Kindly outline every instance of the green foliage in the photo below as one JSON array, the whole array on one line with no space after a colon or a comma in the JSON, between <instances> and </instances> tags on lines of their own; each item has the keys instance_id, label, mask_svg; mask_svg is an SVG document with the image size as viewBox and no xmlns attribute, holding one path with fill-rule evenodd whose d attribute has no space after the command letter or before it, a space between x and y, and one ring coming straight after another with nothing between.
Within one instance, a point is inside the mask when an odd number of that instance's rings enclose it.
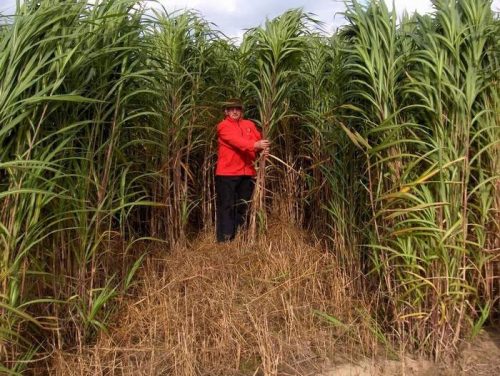
<instances>
[{"instance_id":1,"label":"green foliage","mask_svg":"<svg viewBox=\"0 0 500 376\"><path fill-rule=\"evenodd\" d=\"M494 182L498 177L498 116L497 85L498 66L491 53L499 47L489 1L436 1L435 23L423 16L405 20L397 27L395 14L389 13L383 3L374 3L365 8L355 2L346 14L352 25L343 33L352 44L346 56L349 75L350 102L356 109L351 127L366 140L370 147L365 149L368 197L371 225L368 248L375 269L384 283L388 306L385 312L388 323L411 348L439 357L453 351L464 332L477 331L472 322L484 323L485 311L494 297L487 282L484 266L494 261L495 253L491 251L498 240L494 212L498 211L498 202L493 198L499 194Z\"/></svg>"},{"instance_id":2,"label":"green foliage","mask_svg":"<svg viewBox=\"0 0 500 376\"><path fill-rule=\"evenodd\" d=\"M50 332L64 350L75 344L77 337L90 342L100 330L105 330L115 307L114 301L132 287L151 240L171 246L188 243L191 235L214 224L213 168L215 160L215 124L222 118L221 103L229 97L240 97L273 145L268 163L261 161L253 224L265 233L268 212L306 228L329 244L361 295L373 295L380 304L362 317L386 348L404 347L437 357L454 352L460 339L477 334L498 304L494 287L500 228L500 139L498 81L499 24L487 0L434 1L434 15L397 18L382 1L364 5L352 0L345 14L349 24L332 37L320 33L312 16L294 9L247 32L238 47L194 12L168 14L164 11L146 12L140 2L129 0L95 1L43 1L27 1L18 7L16 16L0 20L0 343L1 373L22 374L36 352L52 347ZM337 326L345 326L326 314L320 315Z\"/></svg>"},{"instance_id":3,"label":"green foliage","mask_svg":"<svg viewBox=\"0 0 500 376\"><path fill-rule=\"evenodd\" d=\"M89 6L86 1L64 2L27 2L19 8L10 25L4 29L0 57L0 104L1 182L0 243L3 249L0 265L1 287L0 302L2 334L1 357L15 369L16 353L44 345L45 340L41 333L64 327L68 332L85 331L88 323L101 326L111 299L119 285L110 275L125 276L130 261L124 259L117 263L111 254L122 236L124 240L136 236L133 232L120 232L128 221L128 213L119 208L140 206L144 198L141 185L137 183L139 174L130 168L134 153L128 142L134 135L133 124L139 119L148 119L151 107L141 101L150 80L149 71L139 53L142 48L142 10L132 1L112 1ZM80 309L87 314L80 320L72 320L73 313ZM133 156L128 160L122 156L128 153Z\"/></svg>"}]
</instances>

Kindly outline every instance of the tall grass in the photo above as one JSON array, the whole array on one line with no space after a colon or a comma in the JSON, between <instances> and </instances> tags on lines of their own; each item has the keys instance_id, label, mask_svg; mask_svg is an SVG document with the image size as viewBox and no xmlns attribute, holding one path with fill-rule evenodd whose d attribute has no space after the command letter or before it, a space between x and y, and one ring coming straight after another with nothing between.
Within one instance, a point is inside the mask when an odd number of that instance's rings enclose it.
<instances>
[{"instance_id":1,"label":"tall grass","mask_svg":"<svg viewBox=\"0 0 500 376\"><path fill-rule=\"evenodd\" d=\"M352 26L348 35L354 43L348 58L352 80L351 103L357 107L355 126L366 142L366 167L369 204L372 210L369 243L373 264L382 281L390 325L404 345L439 357L454 351L460 338L477 330L484 322L494 298L491 294L492 278L488 279L485 267L499 254L490 244L497 242L497 232L489 230L495 221L497 210L494 206L498 141L497 103L496 99L498 66L490 53L499 47L494 37L495 28L489 2L456 1L437 1L434 24L425 17L404 20L402 26L397 27L395 14L388 12L383 3L364 8L355 2L347 14Z\"/></svg>"},{"instance_id":2,"label":"tall grass","mask_svg":"<svg viewBox=\"0 0 500 376\"><path fill-rule=\"evenodd\" d=\"M170 15L158 13L152 22L149 32L151 55L155 72L158 76L156 86L151 88L158 99L155 108L159 116L154 126L157 134L148 136L159 139L154 141L156 147L151 150L155 180L151 185L153 192L153 201L162 203L161 207L152 210L149 221L151 235L162 237L170 242L184 243L191 213L200 201L204 202L205 211L203 217L208 221L212 220L208 212L211 206L207 204L211 196L211 191L206 189L208 182L213 182L212 174L204 174L205 182L200 182L195 175L199 171L209 172L214 159L206 159L202 156L210 153L214 133L211 129L217 120L211 104L217 96L216 89L220 83L210 76L218 62L219 45L211 42L218 36L202 18L193 13L186 13ZM200 198L198 192L203 192ZM198 191L197 187L204 188Z\"/></svg>"},{"instance_id":3,"label":"tall grass","mask_svg":"<svg viewBox=\"0 0 500 376\"><path fill-rule=\"evenodd\" d=\"M214 222L213 168L215 161L215 124L222 118L222 102L229 97L241 97L247 104L247 116L254 119L273 142L270 159L260 159L251 232L265 231L268 213L306 228L335 254L339 266L351 276L356 294L373 305L372 315L397 346L439 358L454 353L462 339L475 335L498 305L500 229L498 51L499 22L488 1L436 1L433 15L404 17L399 22L381 1L364 6L352 0L345 15L349 24L332 37L320 33L313 17L295 9L248 31L239 47L194 12L167 14L164 10L147 12L139 2L129 0L93 1L27 1L0 25L0 245L0 341L1 373L21 374L45 350L79 348L107 328L118 298L124 297L152 239L170 248L186 246L200 230L212 230Z\"/></svg>"},{"instance_id":4,"label":"tall grass","mask_svg":"<svg viewBox=\"0 0 500 376\"><path fill-rule=\"evenodd\" d=\"M49 340L62 347L70 337L70 342L85 340L104 327L110 298L123 288L120 281L126 273L125 253L121 252L119 261L113 253L122 249L122 240L132 234L125 233L128 210L141 201L141 187L136 184L137 171L131 171L131 160L122 157L131 151L129 141L132 137L131 120L147 116L147 109L139 100L143 86L149 79L139 52L142 42L140 36L142 10L130 1L103 2L90 6L85 2L27 2L20 7L2 38L0 95L2 194L1 229L2 257L1 326L2 346L0 350L7 365L18 358L18 350L42 346ZM48 329L51 336L39 342Z\"/></svg>"},{"instance_id":5,"label":"tall grass","mask_svg":"<svg viewBox=\"0 0 500 376\"><path fill-rule=\"evenodd\" d=\"M259 119L258 123L261 127L263 138L268 138L277 144L274 151L281 150L280 157L293 171L294 149L294 123L289 119L293 112L290 107L291 99L299 90L300 71L299 67L302 55L305 50L306 36L309 32L306 24L311 23L311 18L300 10L291 10L272 20L267 20L264 26L253 29L246 33L244 44L248 43L247 49L253 53L247 57L251 60L247 64L250 73L249 77L250 95L257 99L255 104L258 110ZM258 164L258 171L250 221L250 233L254 238L258 226L265 227L266 215L265 203L266 189L266 158L260 158ZM294 199L298 192L296 179L293 173L286 173L280 177L282 185L278 192L288 193L288 199L285 195L274 201L285 205L280 214L288 217L292 222L297 222L298 216L294 206L298 200Z\"/></svg>"}]
</instances>

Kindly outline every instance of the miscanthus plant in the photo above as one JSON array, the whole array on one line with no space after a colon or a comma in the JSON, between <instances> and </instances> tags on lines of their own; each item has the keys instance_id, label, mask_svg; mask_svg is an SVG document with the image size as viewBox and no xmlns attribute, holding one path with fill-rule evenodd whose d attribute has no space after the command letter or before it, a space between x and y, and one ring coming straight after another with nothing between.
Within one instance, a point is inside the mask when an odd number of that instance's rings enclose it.
<instances>
[{"instance_id":1,"label":"miscanthus plant","mask_svg":"<svg viewBox=\"0 0 500 376\"><path fill-rule=\"evenodd\" d=\"M490 1L436 1L434 20L427 17L406 18L398 27L395 14L389 12L383 3L363 7L354 1L347 15L351 25L346 35L352 43L346 56L346 68L350 74L350 101L355 108L354 115L357 119L352 125L365 141L367 198L370 211L370 228L367 248L370 253L374 268L380 277L390 325L404 345L432 354L437 358L454 350L462 337L475 332L483 325L493 302L491 266L498 254L498 146L499 134L498 111L498 63L494 53L498 50L498 29L490 9Z\"/></svg>"},{"instance_id":2,"label":"miscanthus plant","mask_svg":"<svg viewBox=\"0 0 500 376\"><path fill-rule=\"evenodd\" d=\"M313 20L301 10L290 10L275 19L266 21L265 25L251 30L245 35L244 46L252 53L247 55L249 94L254 100L258 113L258 123L261 128L263 137L268 138L277 144L274 150L282 152L278 155L293 164L293 146L294 130L290 118L293 112L290 106L291 99L298 91L297 83L301 80L300 67L301 58L307 48L306 43L309 32L308 24ZM250 234L254 237L259 224L265 227L266 212L265 208L266 186L266 159L260 157L258 165L258 170L250 223ZM297 217L294 205L297 200L286 200L285 195L275 202L286 203L280 214L289 217L291 221L296 221ZM298 192L296 182L293 175L287 174L278 179L286 185L277 191L282 192Z\"/></svg>"},{"instance_id":3,"label":"miscanthus plant","mask_svg":"<svg viewBox=\"0 0 500 376\"><path fill-rule=\"evenodd\" d=\"M106 1L90 5L85 1L64 2L54 1L31 2L26 1L2 32L0 58L0 175L0 242L2 250L0 265L0 356L5 367L14 373L29 366L29 362L17 363L24 351L37 348L51 341L61 346L78 338L83 341L102 328L109 309L109 299L125 289L130 262L122 248L123 240L131 235L126 231L130 209L143 200L142 189L130 159L124 156L134 154L132 141L134 119L147 118L149 108L142 103L141 96L150 78L141 58L141 8L131 1Z\"/></svg>"},{"instance_id":4,"label":"miscanthus plant","mask_svg":"<svg viewBox=\"0 0 500 376\"><path fill-rule=\"evenodd\" d=\"M2 249L0 265L0 355L5 372L17 373L31 365L22 355L33 356L33 350L53 346L60 348L84 344L107 325L107 319L113 310L112 299L125 293L144 255L133 251L139 240L155 240L172 245L186 240L187 224L199 229L204 222L192 219L201 213L210 224L213 206L209 181L199 177L200 172L210 177L212 160L204 157L213 151L213 126L219 113L212 104L225 96L215 90L222 86L211 74L231 49L228 43L218 39L201 18L194 14L145 13L140 2L124 0L95 2L46 0L41 2L26 1L1 30L0 75L0 141L2 145L0 156L0 242ZM198 188L204 193L200 199Z\"/></svg>"},{"instance_id":5,"label":"miscanthus plant","mask_svg":"<svg viewBox=\"0 0 500 376\"><path fill-rule=\"evenodd\" d=\"M154 148L149 150L153 169L151 187L153 200L162 205L152 209L149 219L149 230L152 235L161 237L172 243L185 243L192 212L201 213L206 223L212 223L209 212L214 207L207 202L212 197L211 190L207 188L213 180L210 165L215 160L203 157L213 152L214 124L218 121L212 103L222 100L222 95L216 91L221 85L216 75L219 56L223 55L225 48L229 54L229 48L217 42L218 36L199 15L189 12L169 15L157 12L148 29L148 41L150 45L150 58L157 80L154 88L155 106L158 117L153 125L149 124L150 130L148 136L154 142ZM199 179L199 173L203 174L203 179ZM204 225L199 220L197 226Z\"/></svg>"},{"instance_id":6,"label":"miscanthus plant","mask_svg":"<svg viewBox=\"0 0 500 376\"><path fill-rule=\"evenodd\" d=\"M349 1L346 26L331 37L320 32L311 16L294 9L249 31L238 46L195 13L145 12L142 3L128 0L88 1L25 1L12 16L0 22L0 372L18 374L31 367L29 360L48 348L65 349L90 342L99 331L106 329L115 307L114 298L126 295L150 241L156 240L171 247L187 244L199 230L214 227L213 169L215 162L215 124L222 119L221 103L229 97L240 97L247 103L247 116L256 121L273 144L268 162L260 162L251 231L266 230L266 212L306 228L334 252L343 268L353 277L360 299L367 299L381 339L437 358L454 352L460 340L476 334L498 305L498 278L500 194L498 63L499 25L488 0L435 1L433 15L398 18L381 1L364 5Z\"/></svg>"}]
</instances>

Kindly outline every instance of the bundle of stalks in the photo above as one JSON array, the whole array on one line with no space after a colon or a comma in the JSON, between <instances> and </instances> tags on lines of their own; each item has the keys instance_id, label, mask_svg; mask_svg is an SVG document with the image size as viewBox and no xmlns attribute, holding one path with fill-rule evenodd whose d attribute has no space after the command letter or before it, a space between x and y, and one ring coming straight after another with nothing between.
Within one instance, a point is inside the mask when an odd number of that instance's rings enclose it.
<instances>
[{"instance_id":1,"label":"bundle of stalks","mask_svg":"<svg viewBox=\"0 0 500 376\"><path fill-rule=\"evenodd\" d=\"M274 224L267 238L258 243L251 245L240 240L224 245L214 245L209 234L203 235L191 249L180 248L166 256L159 253L148 258L144 265L140 285L136 286L134 298L124 303L114 328L106 335L102 335L95 345L81 350L78 354L57 357L51 373L58 375L86 374L101 375L239 375L316 374L327 358L355 350L360 355L374 352L375 341L368 327L368 323L359 312L368 312L365 303L352 294L351 282L338 266L334 255L307 244L298 230ZM331 325L338 318L338 325Z\"/></svg>"}]
</instances>

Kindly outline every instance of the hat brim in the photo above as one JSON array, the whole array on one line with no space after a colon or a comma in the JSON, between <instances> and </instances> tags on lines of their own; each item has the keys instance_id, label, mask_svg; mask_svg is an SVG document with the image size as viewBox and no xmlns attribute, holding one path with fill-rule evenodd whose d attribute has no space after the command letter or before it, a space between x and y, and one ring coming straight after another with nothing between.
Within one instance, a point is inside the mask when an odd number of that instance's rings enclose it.
<instances>
[{"instance_id":1,"label":"hat brim","mask_svg":"<svg viewBox=\"0 0 500 376\"><path fill-rule=\"evenodd\" d=\"M244 106L241 100L233 98L231 98L222 103L223 105L224 110L226 110L232 108L238 108L242 110L244 109Z\"/></svg>"}]
</instances>

